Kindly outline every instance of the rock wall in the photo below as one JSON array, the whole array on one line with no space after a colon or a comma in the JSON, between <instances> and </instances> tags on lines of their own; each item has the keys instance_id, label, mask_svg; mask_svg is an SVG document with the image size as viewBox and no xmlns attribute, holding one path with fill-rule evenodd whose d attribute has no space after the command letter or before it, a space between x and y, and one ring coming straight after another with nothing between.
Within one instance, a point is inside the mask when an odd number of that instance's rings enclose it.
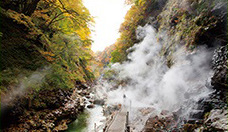
<instances>
[{"instance_id":1,"label":"rock wall","mask_svg":"<svg viewBox=\"0 0 228 132\"><path fill-rule=\"evenodd\" d=\"M222 126L227 126L227 122L224 122L223 115L227 118L227 114L224 114L224 112L227 108L227 41L227 1L216 1L208 0L210 1L198 0L168 0L165 6L161 12L156 17L150 16L153 18L147 21L154 26L158 31L158 33L162 34L165 32L168 36L169 41L168 44L168 48L164 48L162 54L167 60L167 65L171 68L173 64L172 55L173 51L177 50L177 47L184 46L186 47L186 51L191 51L198 47L198 46L202 45L209 49L214 50L214 55L211 64L211 68L215 71L211 79L211 84L214 91L208 99L199 102L199 107L198 109L202 112L191 116L195 117L195 120L186 121L186 123L181 126L175 126L175 113L169 114L163 117L152 117L147 120L145 127L143 131L148 132L152 132L158 130L167 131L165 130L184 131L193 131L197 130L204 131L225 131L228 129Z\"/></svg>"}]
</instances>

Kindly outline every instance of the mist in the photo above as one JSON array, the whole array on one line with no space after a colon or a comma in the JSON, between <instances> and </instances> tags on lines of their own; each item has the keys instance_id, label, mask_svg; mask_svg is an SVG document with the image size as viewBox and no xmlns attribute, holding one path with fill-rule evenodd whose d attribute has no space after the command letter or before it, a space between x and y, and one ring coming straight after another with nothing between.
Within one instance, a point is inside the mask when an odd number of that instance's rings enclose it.
<instances>
[{"instance_id":1,"label":"mist","mask_svg":"<svg viewBox=\"0 0 228 132\"><path fill-rule=\"evenodd\" d=\"M139 110L143 108L152 108L153 110L149 116L153 114L157 114L164 110L171 112L175 112L181 109L182 111L179 116L185 119L189 119L194 110L197 106L197 101L207 98L209 94L213 92L210 85L210 79L213 73L210 67L213 50L208 50L208 48L203 46L197 48L193 51L186 50L186 48L178 46L180 44L177 44L171 56L172 57L171 61L172 65L168 67L168 62L164 55L161 54L167 47L168 40L165 33L160 35L156 34L156 30L150 25L146 25L145 27L139 27L137 31L137 39L143 40L129 49L134 51L127 56L129 60L121 64L117 63L112 65L111 69L116 71L118 73L117 80L124 80L126 83L119 85L117 89L113 90L113 84L104 83L103 88L101 87L99 92L103 92L107 99L107 104L123 104L131 109L130 114L131 120L136 120L140 114ZM123 102L123 95L126 94L127 101ZM158 41L160 37L162 37L163 41Z\"/></svg>"},{"instance_id":2,"label":"mist","mask_svg":"<svg viewBox=\"0 0 228 132\"><path fill-rule=\"evenodd\" d=\"M3 96L1 100L1 110L3 113L7 105L9 105L15 101L15 99L20 97L26 94L27 91L34 88L38 88L43 84L45 76L48 72L49 69L50 71L50 67L46 66L46 67L39 69L38 69L29 75L28 77L21 75L18 76L19 84L15 86L10 86L13 87L9 93L8 91L8 94Z\"/></svg>"}]
</instances>

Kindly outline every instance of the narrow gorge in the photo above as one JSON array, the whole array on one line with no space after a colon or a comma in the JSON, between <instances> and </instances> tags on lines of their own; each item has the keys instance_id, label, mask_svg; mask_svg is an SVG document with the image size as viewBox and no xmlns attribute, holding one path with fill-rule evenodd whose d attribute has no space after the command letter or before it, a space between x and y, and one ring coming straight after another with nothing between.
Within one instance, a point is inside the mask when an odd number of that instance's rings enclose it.
<instances>
[{"instance_id":1,"label":"narrow gorge","mask_svg":"<svg viewBox=\"0 0 228 132\"><path fill-rule=\"evenodd\" d=\"M111 13L106 11L112 22L105 23L106 19L102 19L92 15L96 9L104 13L100 0L95 4L88 5L89 2L97 2L86 0L1 0L0 4L1 28L0 32L1 52L1 132L55 132L59 131L74 132L224 132L228 131L227 94L227 71L228 67L227 54L228 37L227 30L227 0L119 0L125 5L120 5L127 9L124 19L116 34L111 31L120 20L116 20L117 8ZM100 36L107 47L101 51L93 51L91 47L98 43L93 34L97 29L95 24L103 21L103 28L111 27L103 31L110 31L106 36ZM118 36L115 42L111 45L106 42L107 36ZM115 3L110 0L110 9Z\"/></svg>"}]
</instances>

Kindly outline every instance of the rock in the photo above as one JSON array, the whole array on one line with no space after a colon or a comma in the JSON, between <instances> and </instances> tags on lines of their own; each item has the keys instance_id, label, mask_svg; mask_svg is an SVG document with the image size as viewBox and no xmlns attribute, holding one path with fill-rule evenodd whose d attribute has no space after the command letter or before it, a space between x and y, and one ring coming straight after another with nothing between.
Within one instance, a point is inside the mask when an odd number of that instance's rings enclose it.
<instances>
[{"instance_id":1,"label":"rock","mask_svg":"<svg viewBox=\"0 0 228 132\"><path fill-rule=\"evenodd\" d=\"M139 110L142 114L143 116L148 115L148 114L153 112L155 109L153 108L144 108Z\"/></svg>"},{"instance_id":2,"label":"rock","mask_svg":"<svg viewBox=\"0 0 228 132\"><path fill-rule=\"evenodd\" d=\"M89 102L90 103L94 104L94 100L90 99Z\"/></svg>"},{"instance_id":3,"label":"rock","mask_svg":"<svg viewBox=\"0 0 228 132\"><path fill-rule=\"evenodd\" d=\"M23 127L26 129L30 129L30 125L26 123L25 123Z\"/></svg>"},{"instance_id":4,"label":"rock","mask_svg":"<svg viewBox=\"0 0 228 132\"><path fill-rule=\"evenodd\" d=\"M46 101L51 104L47 104L47 107L42 109L36 109L32 106L30 110L24 109L23 110L24 114L23 114L19 117L18 124L13 125L4 129L4 131L19 131L26 129L29 131L62 131L67 129L67 124L73 121L77 118L78 114L82 112L84 110L84 106L79 104L84 103L85 100L82 100L82 97L78 95L74 100L70 97L67 96L71 95L68 92L64 91L59 91L58 90L50 92L50 97L46 97L48 91L46 92L41 92L39 96L36 96L41 99L43 100L41 101ZM53 107L51 107L53 103L60 103L60 101L62 101L66 103L61 103L57 108L57 105L54 106L54 110ZM51 95L53 94L58 94L62 96L63 97L56 97ZM52 101L50 102L47 101Z\"/></svg>"},{"instance_id":5,"label":"rock","mask_svg":"<svg viewBox=\"0 0 228 132\"><path fill-rule=\"evenodd\" d=\"M226 109L214 109L204 115L206 117L202 120L188 120L187 123L183 124L179 130L182 131L207 131L211 132L218 131L226 131L228 130L227 127L228 126L227 117L228 113Z\"/></svg>"},{"instance_id":6,"label":"rock","mask_svg":"<svg viewBox=\"0 0 228 132\"><path fill-rule=\"evenodd\" d=\"M170 112L166 110L162 110L160 114L163 115L168 115L169 113Z\"/></svg>"},{"instance_id":7,"label":"rock","mask_svg":"<svg viewBox=\"0 0 228 132\"><path fill-rule=\"evenodd\" d=\"M195 124L191 124L187 123L188 124L184 124L182 130L187 132L191 132L195 130L195 129L199 126Z\"/></svg>"},{"instance_id":8,"label":"rock","mask_svg":"<svg viewBox=\"0 0 228 132\"><path fill-rule=\"evenodd\" d=\"M227 110L221 109L215 109L211 110L211 111L208 117L205 121L205 124L210 124L211 127L225 131L227 131L228 130L227 126L228 126L227 118L228 114Z\"/></svg>"},{"instance_id":9,"label":"rock","mask_svg":"<svg viewBox=\"0 0 228 132\"><path fill-rule=\"evenodd\" d=\"M89 95L84 96L88 99L90 99L92 97Z\"/></svg>"},{"instance_id":10,"label":"rock","mask_svg":"<svg viewBox=\"0 0 228 132\"><path fill-rule=\"evenodd\" d=\"M212 78L211 83L214 87L214 89L215 89L222 92L224 94L226 94L227 90L227 68L228 70L227 63L227 47L225 46L223 46L215 50L212 60L213 60L213 66L214 74Z\"/></svg>"},{"instance_id":11,"label":"rock","mask_svg":"<svg viewBox=\"0 0 228 132\"><path fill-rule=\"evenodd\" d=\"M223 2L219 3L211 10L212 14L216 16L221 18L226 19L226 17L225 17L227 13L224 11L227 11L227 4L225 3L221 3Z\"/></svg>"},{"instance_id":12,"label":"rock","mask_svg":"<svg viewBox=\"0 0 228 132\"><path fill-rule=\"evenodd\" d=\"M190 113L191 117L191 118L196 119L203 119L203 118L205 111L201 110L196 110Z\"/></svg>"},{"instance_id":13,"label":"rock","mask_svg":"<svg viewBox=\"0 0 228 132\"><path fill-rule=\"evenodd\" d=\"M169 129L169 132L174 125L175 127L176 122L172 116L167 116L166 114L166 117L160 116L153 116L151 117L147 120L143 130L143 132L154 132L158 130L163 131L168 131Z\"/></svg>"},{"instance_id":14,"label":"rock","mask_svg":"<svg viewBox=\"0 0 228 132\"><path fill-rule=\"evenodd\" d=\"M94 108L95 106L96 105L90 104L86 106L88 107L86 108Z\"/></svg>"},{"instance_id":15,"label":"rock","mask_svg":"<svg viewBox=\"0 0 228 132\"><path fill-rule=\"evenodd\" d=\"M95 101L94 99L94 104L100 105L104 105L105 103L106 102L102 99L96 99Z\"/></svg>"},{"instance_id":16,"label":"rock","mask_svg":"<svg viewBox=\"0 0 228 132\"><path fill-rule=\"evenodd\" d=\"M68 127L66 122L68 121L64 120L59 124L59 125L54 128L54 131L62 131L67 130Z\"/></svg>"}]
</instances>

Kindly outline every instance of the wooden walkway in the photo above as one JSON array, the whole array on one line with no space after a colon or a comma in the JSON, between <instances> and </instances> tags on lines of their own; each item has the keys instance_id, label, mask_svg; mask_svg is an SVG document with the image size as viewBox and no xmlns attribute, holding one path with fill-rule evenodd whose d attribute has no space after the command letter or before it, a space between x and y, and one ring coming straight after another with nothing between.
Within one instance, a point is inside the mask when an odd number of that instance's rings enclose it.
<instances>
[{"instance_id":1,"label":"wooden walkway","mask_svg":"<svg viewBox=\"0 0 228 132\"><path fill-rule=\"evenodd\" d=\"M109 127L108 128L106 132L125 132L126 130L126 123L128 123L127 114L128 114L127 109L123 107L117 114L113 120L113 121Z\"/></svg>"}]
</instances>

